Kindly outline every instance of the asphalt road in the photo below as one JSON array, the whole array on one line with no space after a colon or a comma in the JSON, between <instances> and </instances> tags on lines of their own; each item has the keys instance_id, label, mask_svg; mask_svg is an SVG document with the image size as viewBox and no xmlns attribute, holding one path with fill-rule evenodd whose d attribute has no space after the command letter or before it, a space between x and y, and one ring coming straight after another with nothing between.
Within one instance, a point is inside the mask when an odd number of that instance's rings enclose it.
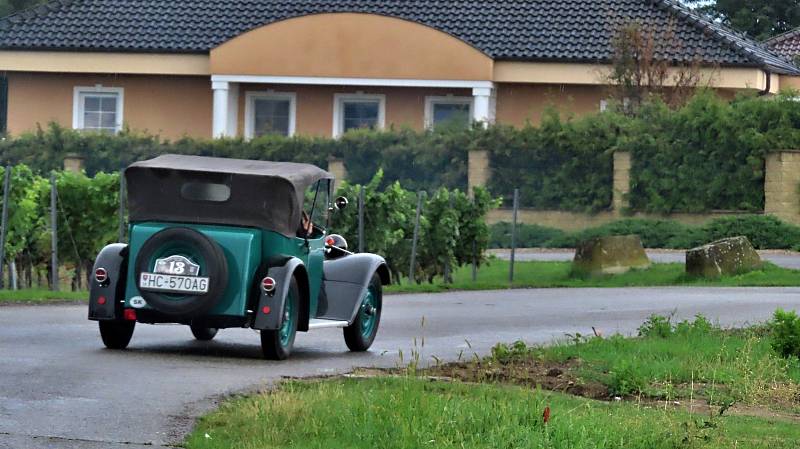
<instances>
[{"instance_id":1,"label":"asphalt road","mask_svg":"<svg viewBox=\"0 0 800 449\"><path fill-rule=\"evenodd\" d=\"M544 251L535 249L520 249L515 256L515 260L526 261L570 261L574 259L575 250L548 250ZM769 261L781 267L793 269L800 269L800 253L789 253L769 251L759 251L762 260ZM662 251L646 251L652 263L685 263L685 251ZM491 253L496 255L499 259L510 259L510 250L492 250Z\"/></svg>"},{"instance_id":2,"label":"asphalt road","mask_svg":"<svg viewBox=\"0 0 800 449\"><path fill-rule=\"evenodd\" d=\"M765 321L777 307L800 309L800 288L753 289L668 288L636 289L565 289L482 292L457 292L435 295L399 295L386 297L382 326L372 351L364 354L347 353L340 330L330 329L299 335L294 356L287 362L261 361L257 334L248 330L223 330L213 343L193 342L188 328L177 326L138 326L129 351L103 350L95 323L87 322L84 306L0 306L0 448L144 449L179 443L196 417L213 407L222 395L265 387L284 376L313 376L345 372L357 366L396 366L399 362L398 349L408 358L416 340L422 359L430 361L434 355L446 360L486 353L495 342L521 340L546 343L574 332L590 333L593 325L605 333L632 333L649 314L677 312L679 319L701 313L726 326Z\"/></svg>"}]
</instances>

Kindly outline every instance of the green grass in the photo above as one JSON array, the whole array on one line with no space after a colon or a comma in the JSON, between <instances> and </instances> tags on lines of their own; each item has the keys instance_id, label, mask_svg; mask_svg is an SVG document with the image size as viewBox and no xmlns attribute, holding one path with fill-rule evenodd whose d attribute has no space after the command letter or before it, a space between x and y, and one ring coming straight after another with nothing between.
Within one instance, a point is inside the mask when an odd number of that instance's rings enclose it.
<instances>
[{"instance_id":1,"label":"green grass","mask_svg":"<svg viewBox=\"0 0 800 449\"><path fill-rule=\"evenodd\" d=\"M606 338L572 336L571 342L542 347L529 347L520 342L510 345L497 345L482 367L475 364L476 370L490 371L492 364L499 364L505 367L523 364L527 361L534 360L567 364L570 360L580 360L579 364L569 368L577 378L596 381L606 386L611 395L643 395L650 398L670 400L701 397L716 405L728 403L760 406L797 412L800 408L800 361L796 358L784 359L773 350L768 327L757 327L744 330L724 330L712 325L702 317L676 324L663 317L652 317L640 328L641 338L625 338L617 334Z\"/></svg>"},{"instance_id":2,"label":"green grass","mask_svg":"<svg viewBox=\"0 0 800 449\"><path fill-rule=\"evenodd\" d=\"M217 411L201 419L185 444L188 449L346 448L351 449L398 448L501 448L640 449L795 448L800 435L800 424L785 421L733 416L713 417L691 415L684 411L641 406L625 402L603 402L521 387L434 382L408 377L357 380L351 379L286 383L277 391L228 401ZM552 417L546 426L543 421L544 407L550 407Z\"/></svg>"},{"instance_id":3,"label":"green grass","mask_svg":"<svg viewBox=\"0 0 800 449\"><path fill-rule=\"evenodd\" d=\"M49 290L39 289L16 290L18 291L6 290L0 290L0 304L14 304L19 303L23 304L55 302L72 301L88 301L88 292L76 292L68 291L54 292Z\"/></svg>"},{"instance_id":4,"label":"green grass","mask_svg":"<svg viewBox=\"0 0 800 449\"><path fill-rule=\"evenodd\" d=\"M765 263L763 269L740 275L726 277L716 280L693 279L686 276L684 265L679 263L653 264L650 268L642 270L633 270L623 274L584 278L571 276L571 262L524 261L515 263L515 288L540 288L625 287L674 286L717 286L724 287L763 286L767 287L790 286L800 286L800 271L783 268L770 263ZM509 288L509 262L495 259L480 268L475 282L471 281L471 266L462 267L455 271L453 284L444 284L439 278L432 284L409 284L407 279L403 279L401 284L386 287L386 291L392 293L435 292L454 290L488 290Z\"/></svg>"}]
</instances>

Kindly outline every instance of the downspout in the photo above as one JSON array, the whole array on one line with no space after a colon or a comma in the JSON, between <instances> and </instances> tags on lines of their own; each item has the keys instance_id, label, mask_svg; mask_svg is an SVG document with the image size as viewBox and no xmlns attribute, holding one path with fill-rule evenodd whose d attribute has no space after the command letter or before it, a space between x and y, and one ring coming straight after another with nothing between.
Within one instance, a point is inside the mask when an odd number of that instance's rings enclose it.
<instances>
[{"instance_id":1,"label":"downspout","mask_svg":"<svg viewBox=\"0 0 800 449\"><path fill-rule=\"evenodd\" d=\"M769 94L770 94L771 86L771 77L772 75L771 71L764 69L763 71L766 76L766 86L764 90L759 92L758 96L765 96Z\"/></svg>"}]
</instances>

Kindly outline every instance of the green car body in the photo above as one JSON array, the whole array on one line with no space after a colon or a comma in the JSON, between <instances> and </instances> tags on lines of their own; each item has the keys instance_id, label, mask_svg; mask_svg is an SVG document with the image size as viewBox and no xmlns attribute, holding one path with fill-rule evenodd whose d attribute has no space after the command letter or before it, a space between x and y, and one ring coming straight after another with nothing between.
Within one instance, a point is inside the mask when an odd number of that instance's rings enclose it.
<instances>
[{"instance_id":1,"label":"green car body","mask_svg":"<svg viewBox=\"0 0 800 449\"><path fill-rule=\"evenodd\" d=\"M309 165L181 156L166 156L132 165L126 173L131 211L128 244L110 244L98 255L90 294L89 319L98 321L105 345L118 350L128 346L136 323L175 323L189 325L196 338L210 341L219 329L234 327L252 328L261 331L262 348L266 358L283 359L291 353L296 332L328 327L343 327L346 344L354 351L367 350L376 336L382 305L382 285L389 283L389 272L382 257L370 254L353 254L336 242L345 242L341 236L329 236L323 225L307 226L315 217L336 209L329 199L332 177L328 173ZM305 214L304 197L312 198L310 217ZM336 204L347 205L342 198Z\"/></svg>"}]
</instances>

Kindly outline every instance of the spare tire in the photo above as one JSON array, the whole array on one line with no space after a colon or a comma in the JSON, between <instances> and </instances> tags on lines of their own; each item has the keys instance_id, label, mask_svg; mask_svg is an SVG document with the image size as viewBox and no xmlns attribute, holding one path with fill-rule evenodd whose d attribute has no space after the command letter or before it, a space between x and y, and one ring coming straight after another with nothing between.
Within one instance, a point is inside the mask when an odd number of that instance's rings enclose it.
<instances>
[{"instance_id":1,"label":"spare tire","mask_svg":"<svg viewBox=\"0 0 800 449\"><path fill-rule=\"evenodd\" d=\"M135 277L137 286L142 273L152 273L157 259L177 255L184 256L200 266L200 270L197 275L209 278L208 292L203 294L187 294L150 291L139 288L141 295L152 308L170 317L191 318L204 314L213 308L225 292L228 282L228 266L226 257L221 247L202 233L192 229L183 227L176 227L163 230L151 236L139 250L135 263Z\"/></svg>"}]
</instances>

